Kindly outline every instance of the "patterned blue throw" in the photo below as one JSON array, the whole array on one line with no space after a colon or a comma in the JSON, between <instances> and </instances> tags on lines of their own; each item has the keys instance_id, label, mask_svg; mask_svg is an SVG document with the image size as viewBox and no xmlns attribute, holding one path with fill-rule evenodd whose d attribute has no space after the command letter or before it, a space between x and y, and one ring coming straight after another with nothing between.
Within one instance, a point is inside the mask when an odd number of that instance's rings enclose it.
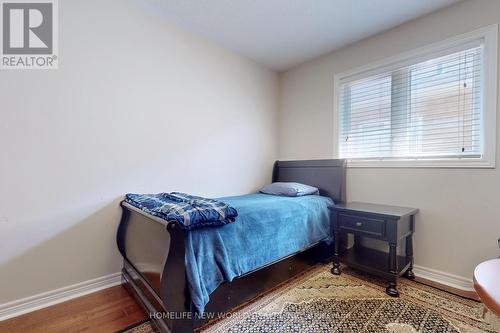
<instances>
[{"instance_id":1,"label":"patterned blue throw","mask_svg":"<svg viewBox=\"0 0 500 333\"><path fill-rule=\"evenodd\" d=\"M234 222L238 214L234 208L223 202L212 199L209 199L178 192L173 192L169 193L147 194L136 194L128 193L125 197L126 202L150 214L168 221L177 221L184 230L191 230L206 226L219 226Z\"/></svg>"}]
</instances>

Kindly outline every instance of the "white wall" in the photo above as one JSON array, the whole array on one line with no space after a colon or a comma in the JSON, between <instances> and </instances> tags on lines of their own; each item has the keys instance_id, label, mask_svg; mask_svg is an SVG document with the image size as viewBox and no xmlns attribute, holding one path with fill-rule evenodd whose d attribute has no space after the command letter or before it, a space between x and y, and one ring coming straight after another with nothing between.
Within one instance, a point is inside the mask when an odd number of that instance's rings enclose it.
<instances>
[{"instance_id":1,"label":"white wall","mask_svg":"<svg viewBox=\"0 0 500 333\"><path fill-rule=\"evenodd\" d=\"M421 211L417 219L415 239L415 261L417 265L470 279L476 264L483 260L498 256L496 241L500 236L500 173L498 169L377 169L373 168L361 169L348 169L347 183L347 193L349 201L362 201L419 207ZM395 54L407 51L491 24L500 22L500 0L472 0L466 1L434 13L299 66L283 74L281 78L279 159L331 158L333 153L333 142L335 125L333 121L333 78L335 74L373 62Z\"/></svg>"},{"instance_id":2,"label":"white wall","mask_svg":"<svg viewBox=\"0 0 500 333\"><path fill-rule=\"evenodd\" d=\"M270 180L272 164L277 155L277 78L276 74L228 51L170 25L143 6L142 1L93 1L59 0L60 18L60 69L51 71L0 71L0 304L120 271L121 260L115 246L115 233L120 216L119 201L125 192L154 192L178 190L200 195L217 196L250 192Z\"/></svg>"}]
</instances>

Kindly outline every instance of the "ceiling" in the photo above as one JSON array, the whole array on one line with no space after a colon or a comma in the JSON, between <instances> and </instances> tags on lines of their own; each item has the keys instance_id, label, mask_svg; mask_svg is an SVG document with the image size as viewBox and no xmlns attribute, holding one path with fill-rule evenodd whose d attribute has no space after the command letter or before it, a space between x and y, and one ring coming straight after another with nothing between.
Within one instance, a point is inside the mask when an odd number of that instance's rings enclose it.
<instances>
[{"instance_id":1,"label":"ceiling","mask_svg":"<svg viewBox=\"0 0 500 333\"><path fill-rule=\"evenodd\" d=\"M147 0L150 8L156 13L186 29L206 37L269 68L279 71L286 70L298 64L365 38L454 3L461 0Z\"/></svg>"}]
</instances>

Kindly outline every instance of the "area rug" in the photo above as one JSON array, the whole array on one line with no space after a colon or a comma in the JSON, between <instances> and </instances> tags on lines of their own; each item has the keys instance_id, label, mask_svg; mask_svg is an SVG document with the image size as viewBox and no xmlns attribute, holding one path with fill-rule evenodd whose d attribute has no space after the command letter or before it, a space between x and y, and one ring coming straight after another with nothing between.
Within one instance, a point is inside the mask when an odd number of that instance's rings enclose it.
<instances>
[{"instance_id":1,"label":"area rug","mask_svg":"<svg viewBox=\"0 0 500 333\"><path fill-rule=\"evenodd\" d=\"M198 331L204 333L296 332L305 333L328 332L352 332L427 333L449 332L460 333L495 332L490 325L482 320L483 307L481 303L450 294L409 280L401 279L397 287L401 295L398 299L385 295L385 281L347 269L339 276L331 275L328 266L317 266L308 272L241 307L204 326ZM154 332L152 325L148 322L126 331L128 333L149 333Z\"/></svg>"}]
</instances>

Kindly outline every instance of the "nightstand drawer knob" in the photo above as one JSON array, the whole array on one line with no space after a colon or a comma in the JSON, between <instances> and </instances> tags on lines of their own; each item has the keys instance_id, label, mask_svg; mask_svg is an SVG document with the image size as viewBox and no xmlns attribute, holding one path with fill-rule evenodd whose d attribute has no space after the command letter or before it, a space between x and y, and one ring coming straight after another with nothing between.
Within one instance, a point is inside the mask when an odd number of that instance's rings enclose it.
<instances>
[{"instance_id":1,"label":"nightstand drawer knob","mask_svg":"<svg viewBox=\"0 0 500 333\"><path fill-rule=\"evenodd\" d=\"M356 227L360 227L364 225L363 224L362 222L356 222L355 226L356 224Z\"/></svg>"}]
</instances>

